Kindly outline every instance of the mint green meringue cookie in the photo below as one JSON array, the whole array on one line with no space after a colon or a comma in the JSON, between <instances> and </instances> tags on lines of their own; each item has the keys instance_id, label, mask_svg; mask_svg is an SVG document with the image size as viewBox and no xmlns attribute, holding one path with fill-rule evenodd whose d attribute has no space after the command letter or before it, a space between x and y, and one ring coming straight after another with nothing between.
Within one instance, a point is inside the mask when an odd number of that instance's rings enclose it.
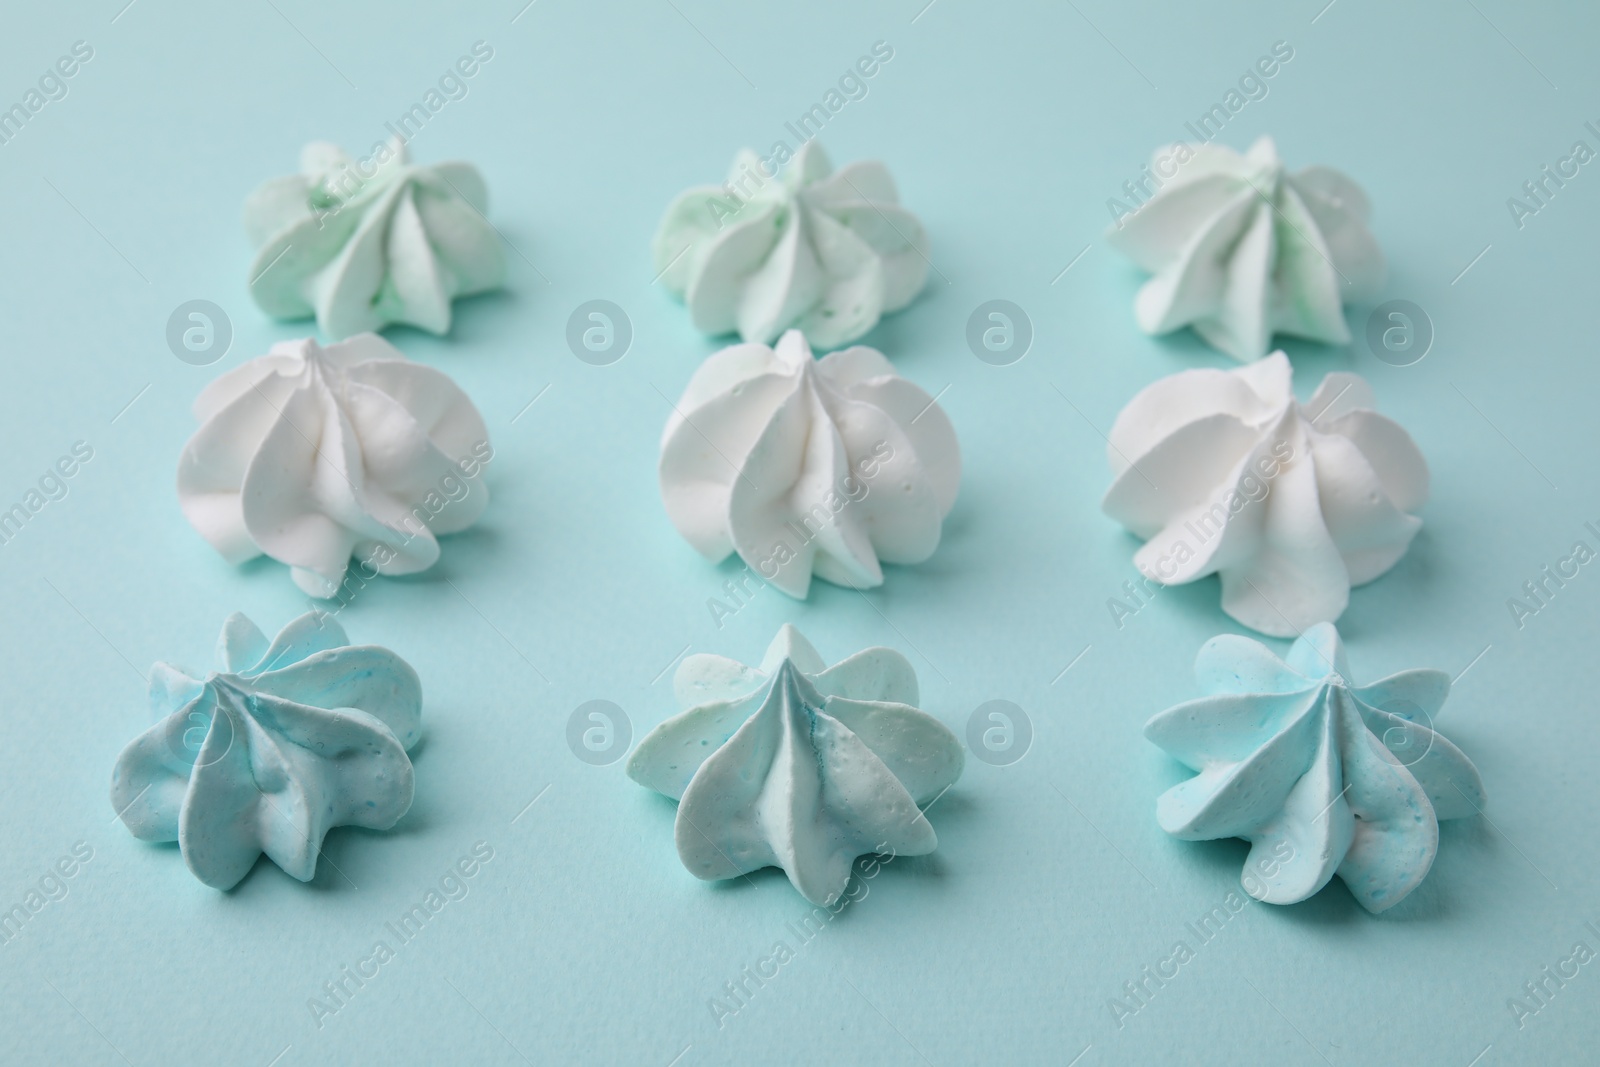
<instances>
[{"instance_id":1,"label":"mint green meringue cookie","mask_svg":"<svg viewBox=\"0 0 1600 1067\"><path fill-rule=\"evenodd\" d=\"M932 803L959 778L965 758L959 741L943 724L913 707L919 697L915 673L903 656L886 648L869 648L829 668L797 629L783 626L758 669L713 654L689 656L676 672L675 693L688 710L664 722L643 739L629 760L628 773L635 781L679 801L675 835L679 855L688 871L705 880L729 879L768 866L782 867L797 890L814 904L829 906L845 891L854 859L866 853L912 856L931 853L938 841L921 808Z\"/></svg>"},{"instance_id":2,"label":"mint green meringue cookie","mask_svg":"<svg viewBox=\"0 0 1600 1067\"><path fill-rule=\"evenodd\" d=\"M268 180L246 199L244 218L246 232L258 251L249 273L251 295L266 313L282 320L315 317L322 332L334 341L399 322L442 335L450 328L452 299L496 288L505 280L505 260L496 232L486 219L487 189L477 169L462 161L420 166L409 163L405 142L397 137L359 162L331 143L313 141L302 150L301 174Z\"/></svg>"},{"instance_id":3,"label":"mint green meringue cookie","mask_svg":"<svg viewBox=\"0 0 1600 1067\"><path fill-rule=\"evenodd\" d=\"M142 841L178 841L185 862L202 883L225 891L243 879L263 852L287 873L302 881L312 880L326 831L342 824L381 830L391 828L412 806L414 769L406 752L420 740L421 688L416 673L394 652L375 646L350 646L342 628L327 614L312 612L293 620L270 642L245 615L235 614L226 621L218 646L222 669L199 677L160 662L151 671L148 694L158 722L128 745L116 760L110 799L123 824Z\"/></svg>"},{"instance_id":4,"label":"mint green meringue cookie","mask_svg":"<svg viewBox=\"0 0 1600 1067\"><path fill-rule=\"evenodd\" d=\"M1164 334L1188 325L1208 344L1245 363L1268 355L1274 334L1292 335L1334 345L1351 341L1342 305L1375 299L1385 275L1384 257L1366 225L1371 210L1366 195L1351 178L1327 166L1311 166L1290 174L1270 137L1262 136L1242 155L1220 144L1176 145L1156 151L1152 171L1165 177L1152 197L1107 232L1110 243L1154 276L1139 290L1134 307L1139 327L1148 334Z\"/></svg>"},{"instance_id":5,"label":"mint green meringue cookie","mask_svg":"<svg viewBox=\"0 0 1600 1067\"><path fill-rule=\"evenodd\" d=\"M725 185L693 187L678 196L662 219L652 245L655 267L668 289L685 300L695 328L710 334L738 333L744 340L771 343L789 328L799 328L824 351L847 343L867 333L884 314L906 307L923 287L930 266L927 235L917 218L899 205L895 183L882 162L857 162L835 172L819 144L808 140L778 176L767 173L759 156L747 149L738 154Z\"/></svg>"},{"instance_id":6,"label":"mint green meringue cookie","mask_svg":"<svg viewBox=\"0 0 1600 1067\"><path fill-rule=\"evenodd\" d=\"M1431 726L1450 689L1450 676L1437 670L1407 670L1360 687L1354 684L1334 625L1322 622L1306 631L1282 662L1266 646L1246 637L1225 634L1209 641L1198 655L1195 674L1208 695L1168 709L1148 721L1145 736L1199 774L1162 794L1156 808L1162 829L1184 840L1242 838L1252 842L1242 884L1254 898L1279 905L1305 901L1337 875L1363 907L1378 913L1402 901L1426 876L1438 850L1438 820L1476 815L1486 801L1481 779L1470 760Z\"/></svg>"}]
</instances>

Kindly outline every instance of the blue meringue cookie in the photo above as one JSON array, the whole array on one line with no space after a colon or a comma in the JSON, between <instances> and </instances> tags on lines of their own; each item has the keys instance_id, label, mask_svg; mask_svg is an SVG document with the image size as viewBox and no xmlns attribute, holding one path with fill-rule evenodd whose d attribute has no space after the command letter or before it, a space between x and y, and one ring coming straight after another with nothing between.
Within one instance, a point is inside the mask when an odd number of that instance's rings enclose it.
<instances>
[{"instance_id":1,"label":"blue meringue cookie","mask_svg":"<svg viewBox=\"0 0 1600 1067\"><path fill-rule=\"evenodd\" d=\"M829 668L796 629L785 625L757 669L711 654L691 656L678 668L675 693L688 710L664 722L644 738L629 760L628 773L636 782L679 800L675 837L680 857L688 871L705 880L729 879L768 866L782 867L798 891L814 904L829 906L845 890L855 858L866 853L919 856L934 850L938 840L920 807L930 804L959 778L965 760L958 738L935 719L916 709L917 685L911 664L893 650L872 647Z\"/></svg>"},{"instance_id":2,"label":"blue meringue cookie","mask_svg":"<svg viewBox=\"0 0 1600 1067\"><path fill-rule=\"evenodd\" d=\"M1239 837L1253 842L1242 880L1247 893L1267 903L1290 904L1309 898L1337 875L1363 907L1378 913L1402 901L1426 876L1438 848L1438 820L1477 815L1486 799L1475 765L1431 726L1450 689L1449 675L1435 670L1406 670L1365 686L1354 686L1338 633L1330 622L1308 628L1283 662L1261 643L1235 634L1216 637L1203 646L1195 664L1199 682L1209 695L1168 709L1148 722L1145 736L1199 774L1162 794L1157 805L1158 822L1166 832L1188 841Z\"/></svg>"},{"instance_id":3,"label":"blue meringue cookie","mask_svg":"<svg viewBox=\"0 0 1600 1067\"><path fill-rule=\"evenodd\" d=\"M421 689L417 674L397 654L376 646L350 646L342 628L328 615L312 611L289 623L271 643L246 616L235 613L225 623L218 647L223 669L198 678L162 662L150 672L150 701L160 721L128 745L117 759L110 798L122 821L138 839L179 842L187 866L203 883L223 890L235 886L263 853L301 882L312 879L326 831L341 824L388 830L409 810L413 796L413 769L407 752L420 738Z\"/></svg>"},{"instance_id":4,"label":"blue meringue cookie","mask_svg":"<svg viewBox=\"0 0 1600 1067\"><path fill-rule=\"evenodd\" d=\"M251 295L265 312L280 320L315 317L322 332L335 341L397 322L444 335L451 327L452 299L497 288L504 280L505 262L498 235L486 218L487 188L477 168L459 161L420 166L410 163L404 140L396 137L363 160L355 160L334 144L313 141L302 150L301 173L268 180L246 199L244 225L257 253L249 271Z\"/></svg>"}]
</instances>

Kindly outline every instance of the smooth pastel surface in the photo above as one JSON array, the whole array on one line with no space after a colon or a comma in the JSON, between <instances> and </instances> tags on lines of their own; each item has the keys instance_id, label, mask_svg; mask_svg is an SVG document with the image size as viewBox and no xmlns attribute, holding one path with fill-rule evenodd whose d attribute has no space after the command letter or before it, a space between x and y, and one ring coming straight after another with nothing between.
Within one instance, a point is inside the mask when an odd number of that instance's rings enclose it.
<instances>
[{"instance_id":1,"label":"smooth pastel surface","mask_svg":"<svg viewBox=\"0 0 1600 1067\"><path fill-rule=\"evenodd\" d=\"M263 853L287 873L306 883L314 878L325 834L336 825L388 830L409 811L414 793L413 767L405 752L421 739L422 692L417 674L397 654L375 646L352 646L339 624L323 613L308 613L288 623L271 642L248 618L236 612L225 623L219 643L220 670L199 677L162 662L151 670L149 700L158 721L123 750L112 773L111 807L136 838L154 842L177 841L188 868L206 885L229 890L245 877Z\"/></svg>"},{"instance_id":2,"label":"smooth pastel surface","mask_svg":"<svg viewBox=\"0 0 1600 1067\"><path fill-rule=\"evenodd\" d=\"M1 151L0 295L7 331L0 409L0 504L17 504L80 438L94 454L0 551L0 906L19 904L80 840L93 856L0 952L9 1059L89 1064L139 1067L191 1064L454 1064L564 1063L753 1064L784 1056L895 1067L1026 1064L1145 1067L1181 1056L1198 1067L1443 1065L1585 1063L1600 1044L1592 962L1520 1030L1506 1002L1600 923L1600 849L1583 822L1599 806L1600 570L1590 561L1519 629L1505 603L1600 524L1600 473L1584 443L1600 381L1593 340L1600 174L1592 161L1519 231L1505 201L1600 121L1599 12L1584 4L1339 3L1209 5L854 3L674 5L758 87L753 90L671 6L555 3L409 6L274 0L272 5L138 1L14 6L0 40L7 103L80 38L96 55ZM1493 820L1447 820L1429 877L1395 909L1371 916L1338 881L1293 908L1248 904L1202 940L1187 928L1236 893L1248 844L1173 840L1154 822L1153 798L1193 774L1142 737L1148 717L1195 694L1193 652L1232 624L1214 578L1130 599L1137 542L1097 508L1109 482L1103 435L1139 389L1178 370L1238 366L1185 331L1151 339L1130 322L1144 273L1103 244L1107 199L1283 38L1296 54L1224 130L1235 147L1272 133L1286 161L1333 163L1367 189L1394 296L1425 307L1438 335L1421 363L1392 368L1365 349L1288 342L1300 398L1332 371L1359 373L1425 454L1433 475L1423 530L1389 574L1355 590L1338 626L1363 680L1425 664L1455 678L1443 725L1483 774ZM448 339L396 326L384 336L462 386L491 430L490 507L424 573L372 581L337 616L352 638L400 651L426 684L413 810L390 832L335 828L309 886L263 861L230 893L216 892L113 822L105 787L118 751L147 726L145 669L159 659L204 666L229 612L276 626L308 606L279 563L227 564L185 522L172 485L196 395L217 375L312 329L268 319L249 298L242 198L314 138L368 146L481 36L495 56L413 141L418 160L471 159L488 178L510 272L503 290L457 301ZM730 595L743 562L709 565L675 531L661 505L656 469L662 425L700 362L728 342L702 335L655 277L647 243L672 196L720 175L736 146L766 147L881 38L896 54L823 131L836 162L882 158L933 239L928 286L863 338L944 407L961 435L964 480L934 556L861 593L819 581L805 602L756 585ZM1011 700L1033 720L1032 747L1009 767L969 757L961 781L930 810L939 849L887 864L809 941L790 931L813 912L778 869L704 884L676 857L673 802L571 753L567 720L587 700L614 700L632 717L632 746L667 712L680 651L756 662L785 621L830 655L893 646L917 666L921 706L960 735L983 701ZM196 297L217 301L233 319L234 348L210 368L175 359L163 335L173 308ZM1031 316L1034 347L1007 368L975 359L964 333L974 309L1001 297ZM564 332L573 309L602 297L632 318L633 347L608 368L574 358ZM306 1004L383 938L396 954L320 1027ZM720 1025L707 1004L783 939L796 955ZM1195 952L1135 1013L1124 989L1182 940ZM385 932L433 892L445 903L408 944Z\"/></svg>"},{"instance_id":3,"label":"smooth pastel surface","mask_svg":"<svg viewBox=\"0 0 1600 1067\"><path fill-rule=\"evenodd\" d=\"M829 668L797 629L785 623L757 669L713 654L695 654L679 665L673 686L684 711L660 724L641 740L628 762L628 774L637 782L680 801L674 828L680 858L691 873L707 881L734 878L768 866L782 867L797 890L815 905L832 905L841 898L856 857L873 853L896 858L928 854L938 841L920 807L937 801L959 778L965 760L959 740L941 722L917 709L918 687L913 667L904 656L888 648L866 649Z\"/></svg>"},{"instance_id":4,"label":"smooth pastel surface","mask_svg":"<svg viewBox=\"0 0 1600 1067\"><path fill-rule=\"evenodd\" d=\"M1184 840L1245 839L1252 843L1241 885L1253 898L1275 904L1295 904L1320 891L1336 874L1365 908L1378 913L1398 904L1422 882L1438 853L1439 820L1480 815L1486 803L1482 780L1472 762L1433 727L1451 686L1448 673L1425 669L1405 670L1366 685L1355 685L1336 627L1322 622L1298 638L1283 661L1258 641L1234 635L1216 637L1201 648L1195 670L1205 696L1171 707L1146 723L1145 736L1198 774L1164 793L1156 805L1161 828Z\"/></svg>"},{"instance_id":5,"label":"smooth pastel surface","mask_svg":"<svg viewBox=\"0 0 1600 1067\"><path fill-rule=\"evenodd\" d=\"M1295 400L1289 359L1280 351L1266 360L1234 370L1193 369L1164 378L1141 390L1117 416L1106 445L1115 480L1103 502L1104 511L1145 541L1133 560L1148 580L1178 585L1219 574L1223 609L1237 621L1272 636L1295 636L1318 623L1337 620L1348 605L1351 587L1376 579L1396 564L1423 525L1415 513L1428 500L1429 470L1415 443L1400 425L1372 410L1377 400L1367 381L1349 373L1329 373L1306 403Z\"/></svg>"},{"instance_id":6,"label":"smooth pastel surface","mask_svg":"<svg viewBox=\"0 0 1600 1067\"><path fill-rule=\"evenodd\" d=\"M1242 154L1216 142L1157 150L1151 166L1158 175L1176 171L1129 217L1120 219L1106 232L1109 243L1154 276L1140 290L1134 309L1139 328L1156 335L1189 326L1210 344L1243 362L1266 356L1275 333L1335 344L1352 340L1342 305L1375 300L1384 278L1384 258L1366 223L1372 210L1364 192L1350 177L1328 166L1314 166L1287 174L1271 137L1262 137Z\"/></svg>"},{"instance_id":7,"label":"smooth pastel surface","mask_svg":"<svg viewBox=\"0 0 1600 1067\"><path fill-rule=\"evenodd\" d=\"M250 292L262 310L279 319L315 318L321 332L334 341L399 323L444 335L450 328L452 299L499 287L505 277L505 254L488 216L486 182L474 166L457 161L424 166L411 163L407 142L398 133L367 156L356 160L336 145L320 141L307 144L301 152L301 173L267 180L245 200L245 231L258 250L249 268Z\"/></svg>"},{"instance_id":8,"label":"smooth pastel surface","mask_svg":"<svg viewBox=\"0 0 1600 1067\"><path fill-rule=\"evenodd\" d=\"M682 192L667 209L651 245L662 284L684 299L696 328L710 334L737 333L744 340L771 344L787 329L800 329L822 350L846 345L874 328L881 316L907 306L924 286L931 263L927 233L915 215L899 205L897 188L886 166L879 161L854 162L835 172L819 141L810 140L785 165L747 149L738 152L725 185L695 187Z\"/></svg>"},{"instance_id":9,"label":"smooth pastel surface","mask_svg":"<svg viewBox=\"0 0 1600 1067\"><path fill-rule=\"evenodd\" d=\"M901 375L881 352L860 345L815 359L802 333L791 329L773 349L759 343L737 344L706 358L675 405L663 433L659 467L662 499L675 528L706 558L717 563L735 552L750 570L792 597L806 598L814 575L854 589L874 588L885 581L881 563L918 564L932 556L960 485L961 457L953 425L935 399Z\"/></svg>"},{"instance_id":10,"label":"smooth pastel surface","mask_svg":"<svg viewBox=\"0 0 1600 1067\"><path fill-rule=\"evenodd\" d=\"M230 563L243 563L261 554L290 565L294 583L310 597L345 599L378 574L408 575L432 567L441 554L436 536L465 530L482 515L489 497L480 472L493 453L483 420L471 401L442 371L406 360L399 350L375 334L363 334L324 348L311 339L280 342L268 354L227 372L202 390L192 409L201 425L178 459L178 497L184 513L196 530ZM358 561L355 580L346 582L353 557Z\"/></svg>"}]
</instances>

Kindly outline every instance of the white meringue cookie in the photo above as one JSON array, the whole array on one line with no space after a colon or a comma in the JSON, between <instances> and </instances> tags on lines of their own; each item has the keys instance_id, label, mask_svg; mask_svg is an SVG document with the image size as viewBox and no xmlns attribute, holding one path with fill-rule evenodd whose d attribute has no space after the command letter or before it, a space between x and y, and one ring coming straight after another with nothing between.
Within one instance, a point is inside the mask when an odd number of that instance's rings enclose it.
<instances>
[{"instance_id":1,"label":"white meringue cookie","mask_svg":"<svg viewBox=\"0 0 1600 1067\"><path fill-rule=\"evenodd\" d=\"M1331 168L1316 165L1287 175L1270 137L1261 137L1244 156L1218 144L1172 146L1156 153L1158 174L1179 160L1177 173L1132 215L1107 232L1111 244L1154 275L1138 293L1135 309L1140 329L1160 335L1190 324L1206 342L1243 362L1266 356L1274 332L1343 345L1351 339L1341 305L1375 299L1384 275L1384 257L1366 226L1370 210L1366 195L1350 178Z\"/></svg>"},{"instance_id":2,"label":"white meringue cookie","mask_svg":"<svg viewBox=\"0 0 1600 1067\"><path fill-rule=\"evenodd\" d=\"M727 184L686 189L669 207L651 244L656 267L668 289L685 300L696 328L710 334L737 332L744 340L770 343L789 327L798 328L824 350L845 344L867 333L883 315L908 305L923 287L929 268L927 234L917 218L899 205L896 186L885 165L876 161L852 163L836 173L818 142L807 141L779 176L767 176L759 156L747 149L737 154Z\"/></svg>"},{"instance_id":3,"label":"white meringue cookie","mask_svg":"<svg viewBox=\"0 0 1600 1067\"><path fill-rule=\"evenodd\" d=\"M452 299L496 288L504 281L505 261L497 234L486 218L487 188L477 169L464 162L447 162L428 166L410 165L404 140L396 137L369 160L357 162L332 143L311 142L302 151L302 173L269 180L247 198L244 215L247 234L259 250L250 269L250 292L262 309L279 320L316 316L320 330L335 340L400 322L442 335L450 329Z\"/></svg>"},{"instance_id":4,"label":"white meringue cookie","mask_svg":"<svg viewBox=\"0 0 1600 1067\"><path fill-rule=\"evenodd\" d=\"M948 417L927 393L899 376L882 353L859 345L815 360L801 332L790 330L774 349L755 343L734 345L709 357L692 378L663 433L659 473L664 504L677 530L713 563L735 552L765 579L792 597L805 598L813 575L854 589L881 585L881 562L914 563L927 559L938 545L942 521L953 505L960 479L960 450Z\"/></svg>"},{"instance_id":5,"label":"white meringue cookie","mask_svg":"<svg viewBox=\"0 0 1600 1067\"><path fill-rule=\"evenodd\" d=\"M263 553L291 566L294 582L312 597L335 596L353 554L378 574L406 574L424 570L440 556L436 535L460 531L479 519L489 496L480 474L493 455L483 420L467 396L444 373L410 361L380 336L363 334L323 348L310 339L285 342L214 380L197 398L193 411L202 424L184 448L178 468L179 501L189 522L229 561L238 564Z\"/></svg>"},{"instance_id":6,"label":"white meringue cookie","mask_svg":"<svg viewBox=\"0 0 1600 1067\"><path fill-rule=\"evenodd\" d=\"M794 626L783 626L757 669L720 656L700 654L685 658L675 677L675 693L686 710L664 722L643 739L629 760L628 773L636 782L680 801L674 833L681 861L690 872L705 880L727 879L768 866L782 867L797 890L814 904L831 905L846 888L855 858L868 852L912 857L932 852L938 840L920 807L931 804L959 778L965 762L961 743L947 727L915 707L919 687L911 663L890 648L869 648L829 667Z\"/></svg>"},{"instance_id":7,"label":"white meringue cookie","mask_svg":"<svg viewBox=\"0 0 1600 1067\"><path fill-rule=\"evenodd\" d=\"M1122 411L1110 433L1108 455L1116 480L1105 497L1103 510L1147 542L1135 555L1136 566L1150 579L1170 586L1220 573L1223 609L1239 622L1272 636L1295 636L1318 622L1334 622L1348 604L1350 587L1373 580L1398 562L1422 523L1413 514L1427 499L1429 476L1425 461L1404 428L1373 411L1373 390L1361 377L1345 373L1328 374L1309 403L1296 403L1289 360L1280 351L1265 360L1231 371L1195 368L1146 386Z\"/></svg>"}]
</instances>

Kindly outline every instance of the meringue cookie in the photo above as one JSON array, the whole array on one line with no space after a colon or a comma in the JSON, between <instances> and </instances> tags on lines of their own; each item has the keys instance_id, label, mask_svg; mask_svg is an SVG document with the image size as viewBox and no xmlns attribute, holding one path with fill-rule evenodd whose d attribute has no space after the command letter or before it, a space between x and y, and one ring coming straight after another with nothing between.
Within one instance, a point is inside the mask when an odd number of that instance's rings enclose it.
<instances>
[{"instance_id":1,"label":"meringue cookie","mask_svg":"<svg viewBox=\"0 0 1600 1067\"><path fill-rule=\"evenodd\" d=\"M1378 913L1402 901L1426 876L1438 848L1438 820L1476 815L1486 799L1475 765L1430 725L1450 690L1450 675L1436 670L1406 670L1365 686L1354 686L1337 630L1327 622L1311 629L1294 644L1285 663L1253 639L1228 634L1211 639L1199 653L1195 672L1207 696L1169 708L1146 724L1146 736L1199 775L1168 790L1157 802L1157 817L1165 832L1189 841L1239 837L1253 842L1242 883L1251 896L1270 903L1289 904L1309 898L1337 875L1366 909Z\"/></svg>"},{"instance_id":2,"label":"meringue cookie","mask_svg":"<svg viewBox=\"0 0 1600 1067\"><path fill-rule=\"evenodd\" d=\"M688 871L705 880L729 879L768 866L782 867L797 890L815 905L830 905L845 889L855 857L870 853L910 856L931 853L938 841L921 808L932 803L959 778L965 758L958 739L938 721L915 708L919 690L910 662L889 648L869 648L829 668L793 626L783 626L757 669L714 655L690 655L675 676L675 696L688 710L662 723L643 739L629 760L628 774L642 785L679 800L675 837L680 857Z\"/></svg>"},{"instance_id":3,"label":"meringue cookie","mask_svg":"<svg viewBox=\"0 0 1600 1067\"><path fill-rule=\"evenodd\" d=\"M1331 168L1316 165L1287 175L1270 137L1261 137L1243 156L1222 145L1176 146L1156 152L1159 174L1176 158L1179 169L1139 209L1108 231L1109 243L1154 275L1139 292L1135 307L1138 324L1146 333L1161 334L1189 325L1209 344L1243 362L1266 356L1274 332L1346 345L1351 339L1341 305L1375 299L1384 277L1384 257L1366 226L1370 210L1366 195L1350 178Z\"/></svg>"},{"instance_id":4,"label":"meringue cookie","mask_svg":"<svg viewBox=\"0 0 1600 1067\"><path fill-rule=\"evenodd\" d=\"M486 219L487 189L479 171L468 163L448 162L425 167L410 164L404 140L396 136L369 160L357 162L332 143L312 142L302 150L301 174L268 180L246 199L244 220L249 239L259 249L249 272L251 294L262 309L279 320L315 316L321 332L336 340L399 322L443 335L451 325L451 299L497 288L505 278L505 259L495 230Z\"/></svg>"},{"instance_id":5,"label":"meringue cookie","mask_svg":"<svg viewBox=\"0 0 1600 1067\"><path fill-rule=\"evenodd\" d=\"M663 432L659 472L662 495L671 522L696 549L715 563L735 551L766 580L795 598L808 596L812 575L855 589L882 585L881 562L913 563L928 559L938 544L943 519L953 505L960 479L960 453L951 423L931 396L898 375L883 354L860 345L815 360L800 331L788 331L774 349L755 343L735 345L710 356L695 373Z\"/></svg>"},{"instance_id":6,"label":"meringue cookie","mask_svg":"<svg viewBox=\"0 0 1600 1067\"><path fill-rule=\"evenodd\" d=\"M696 328L711 335L737 331L744 340L770 343L789 327L799 328L823 349L841 346L867 333L884 314L906 307L923 287L929 267L927 235L918 219L899 205L895 183L881 162L855 162L836 172L816 141L807 141L777 180L766 175L760 158L751 150L740 151L725 185L694 187L679 195L664 215L652 244L655 267L669 290L685 300Z\"/></svg>"},{"instance_id":7,"label":"meringue cookie","mask_svg":"<svg viewBox=\"0 0 1600 1067\"><path fill-rule=\"evenodd\" d=\"M1372 388L1357 375L1329 373L1308 403L1295 402L1289 359L1280 352L1263 361L1231 371L1195 368L1146 386L1120 414L1109 435L1108 457L1116 479L1103 501L1104 511L1147 542L1135 555L1135 564L1148 579L1171 586L1220 572L1223 609L1239 622L1272 636L1292 636L1319 622L1336 620L1348 604L1350 587L1376 579L1400 559L1422 523L1412 513L1426 501L1429 479L1427 463L1402 427L1375 412Z\"/></svg>"},{"instance_id":8,"label":"meringue cookie","mask_svg":"<svg viewBox=\"0 0 1600 1067\"><path fill-rule=\"evenodd\" d=\"M110 801L133 835L147 841L178 841L185 863L201 882L222 890L238 884L263 852L287 873L302 881L312 880L326 831L341 824L388 830L407 812L413 800L413 769L407 752L420 739L421 687L415 671L393 652L374 646L350 646L343 630L329 615L312 612L289 623L271 643L247 617L236 613L226 621L218 646L222 669L200 678L162 662L154 665L149 682L150 703L159 721L122 750L113 773Z\"/></svg>"},{"instance_id":9,"label":"meringue cookie","mask_svg":"<svg viewBox=\"0 0 1600 1067\"><path fill-rule=\"evenodd\" d=\"M435 536L464 530L479 518L489 497L480 472L493 455L481 416L463 392L442 372L409 361L383 338L366 333L323 348L311 339L285 342L214 380L197 398L193 411L202 424L181 453L178 474L179 499L188 521L229 561L238 564L263 553L291 566L294 583L310 596L331 597L337 594L353 553L377 574L409 574L429 568L440 555Z\"/></svg>"}]
</instances>

